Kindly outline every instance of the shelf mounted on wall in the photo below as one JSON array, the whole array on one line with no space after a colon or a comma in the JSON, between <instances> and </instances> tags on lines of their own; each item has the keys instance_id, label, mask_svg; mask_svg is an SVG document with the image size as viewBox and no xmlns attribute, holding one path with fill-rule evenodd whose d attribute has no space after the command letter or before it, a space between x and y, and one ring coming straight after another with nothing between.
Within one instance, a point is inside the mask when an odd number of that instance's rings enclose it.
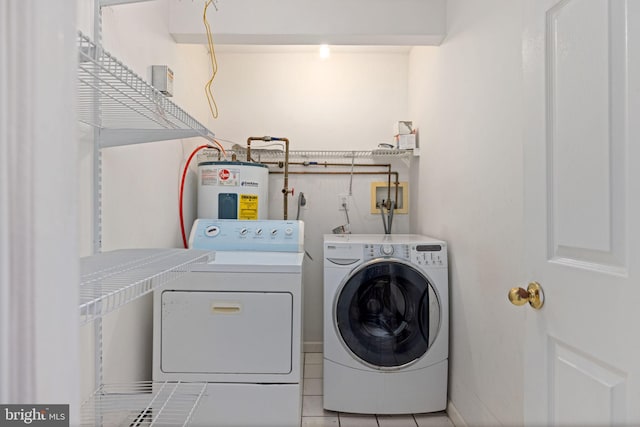
<instances>
[{"instance_id":1,"label":"shelf mounted on wall","mask_svg":"<svg viewBox=\"0 0 640 427\"><path fill-rule=\"evenodd\" d=\"M351 161L355 159L368 159L388 161L396 159L401 160L408 168L412 158L419 156L419 150L391 149L377 149L375 150L294 150L289 152L289 160L292 161L322 162L328 160L342 160ZM279 160L284 159L284 150L271 149L251 148L252 160L258 161ZM227 154L236 154L239 159L245 160L248 152L242 147L238 146L234 146L232 151L228 150Z\"/></svg>"},{"instance_id":2,"label":"shelf mounted on wall","mask_svg":"<svg viewBox=\"0 0 640 427\"><path fill-rule=\"evenodd\" d=\"M78 36L79 55L78 78L78 112L80 121L99 129L99 144L100 148L165 140L171 140L201 136L210 140L214 137L213 133L121 62L79 31Z\"/></svg>"},{"instance_id":3,"label":"shelf mounted on wall","mask_svg":"<svg viewBox=\"0 0 640 427\"><path fill-rule=\"evenodd\" d=\"M209 262L214 256L213 252L198 250L172 249L123 249L81 258L80 263L81 268L80 299L80 316L81 324L85 324L101 317L150 292L154 289L188 272L191 264Z\"/></svg>"}]
</instances>

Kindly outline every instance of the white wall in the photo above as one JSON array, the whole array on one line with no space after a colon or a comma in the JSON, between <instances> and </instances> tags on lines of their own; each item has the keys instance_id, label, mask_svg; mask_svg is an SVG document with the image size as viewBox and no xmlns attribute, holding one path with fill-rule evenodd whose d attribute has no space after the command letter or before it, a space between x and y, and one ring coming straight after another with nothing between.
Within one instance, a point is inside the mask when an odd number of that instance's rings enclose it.
<instances>
[{"instance_id":1,"label":"white wall","mask_svg":"<svg viewBox=\"0 0 640 427\"><path fill-rule=\"evenodd\" d=\"M448 4L448 36L439 48L414 48L411 53L409 75L409 115L421 123L421 145L418 231L445 239L449 242L451 307L450 400L470 426L518 425L523 423L523 340L521 333L525 312L509 304L505 296L511 287L526 282L523 270L522 128L521 1L489 0L481 2L450 0Z\"/></svg>"},{"instance_id":2,"label":"white wall","mask_svg":"<svg viewBox=\"0 0 640 427\"><path fill-rule=\"evenodd\" d=\"M179 179L183 162L195 146L204 143L203 138L182 141L165 141L103 150L104 173L103 182L103 249L108 250L127 247L181 247L178 216L178 197ZM150 65L169 65L177 77L174 84L174 101L207 127L213 130L213 120L210 116L205 97L199 89L208 77L209 67L203 46L176 45L168 34L167 25L167 1L157 1L145 3L103 8L103 43L105 48L146 80L150 81Z\"/></svg>"},{"instance_id":3,"label":"white wall","mask_svg":"<svg viewBox=\"0 0 640 427\"><path fill-rule=\"evenodd\" d=\"M408 58L408 49L383 50L334 48L331 57L326 60L320 59L316 48L300 47L254 47L250 48L221 47L217 54L219 70L212 88L221 113L214 125L214 132L221 138L244 144L249 136L271 135L289 137L292 150L314 149L333 150L364 150L376 148L379 142L392 142L393 123L407 114L407 90L406 81Z\"/></svg>"}]
</instances>

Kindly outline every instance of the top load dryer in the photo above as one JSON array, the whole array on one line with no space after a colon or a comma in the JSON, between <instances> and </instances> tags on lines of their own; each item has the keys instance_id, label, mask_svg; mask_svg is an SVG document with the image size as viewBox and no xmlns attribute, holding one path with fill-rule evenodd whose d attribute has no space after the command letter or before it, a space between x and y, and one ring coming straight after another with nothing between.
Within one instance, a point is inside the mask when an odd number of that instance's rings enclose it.
<instances>
[{"instance_id":1,"label":"top load dryer","mask_svg":"<svg viewBox=\"0 0 640 427\"><path fill-rule=\"evenodd\" d=\"M189 273L154 291L154 334L153 379L161 381L208 382L206 393L194 416L194 423L202 425L239 426L299 426L301 410L302 378L302 277L304 227L302 221L291 221L198 219L194 224L190 238L190 248L215 250L214 261L192 266Z\"/></svg>"}]
</instances>

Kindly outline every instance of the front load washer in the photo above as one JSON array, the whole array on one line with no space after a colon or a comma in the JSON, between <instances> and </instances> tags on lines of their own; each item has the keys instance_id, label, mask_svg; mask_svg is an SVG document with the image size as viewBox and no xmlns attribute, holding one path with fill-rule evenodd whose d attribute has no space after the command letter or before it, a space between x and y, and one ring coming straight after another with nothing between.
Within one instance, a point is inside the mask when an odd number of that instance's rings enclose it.
<instances>
[{"instance_id":1,"label":"front load washer","mask_svg":"<svg viewBox=\"0 0 640 427\"><path fill-rule=\"evenodd\" d=\"M304 257L303 240L304 227L301 221L254 220L250 221L199 219L193 226L190 241L190 248L215 250L214 260L206 264L194 265L182 276L154 291L154 329L153 380L160 381L207 382L205 392L192 416L192 424L223 427L242 426L298 427L300 422L302 387L302 266Z\"/></svg>"},{"instance_id":2,"label":"front load washer","mask_svg":"<svg viewBox=\"0 0 640 427\"><path fill-rule=\"evenodd\" d=\"M324 235L324 409L343 412L381 414L408 414L440 411L446 409L448 365L448 275L446 242L419 235Z\"/></svg>"}]
</instances>

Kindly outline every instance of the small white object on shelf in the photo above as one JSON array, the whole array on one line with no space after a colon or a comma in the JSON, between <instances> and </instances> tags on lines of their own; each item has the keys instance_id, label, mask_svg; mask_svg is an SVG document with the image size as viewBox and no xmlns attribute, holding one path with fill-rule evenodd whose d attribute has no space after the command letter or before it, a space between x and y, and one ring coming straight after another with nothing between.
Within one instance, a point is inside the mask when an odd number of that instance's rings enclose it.
<instances>
[{"instance_id":1,"label":"small white object on shelf","mask_svg":"<svg viewBox=\"0 0 640 427\"><path fill-rule=\"evenodd\" d=\"M411 149L415 149L416 147L416 134L414 133L412 134L402 134L398 135L398 149L402 149L406 150Z\"/></svg>"},{"instance_id":2,"label":"small white object on shelf","mask_svg":"<svg viewBox=\"0 0 640 427\"><path fill-rule=\"evenodd\" d=\"M413 133L413 125L412 121L398 121L396 126L395 133L397 135L409 134Z\"/></svg>"}]
</instances>

